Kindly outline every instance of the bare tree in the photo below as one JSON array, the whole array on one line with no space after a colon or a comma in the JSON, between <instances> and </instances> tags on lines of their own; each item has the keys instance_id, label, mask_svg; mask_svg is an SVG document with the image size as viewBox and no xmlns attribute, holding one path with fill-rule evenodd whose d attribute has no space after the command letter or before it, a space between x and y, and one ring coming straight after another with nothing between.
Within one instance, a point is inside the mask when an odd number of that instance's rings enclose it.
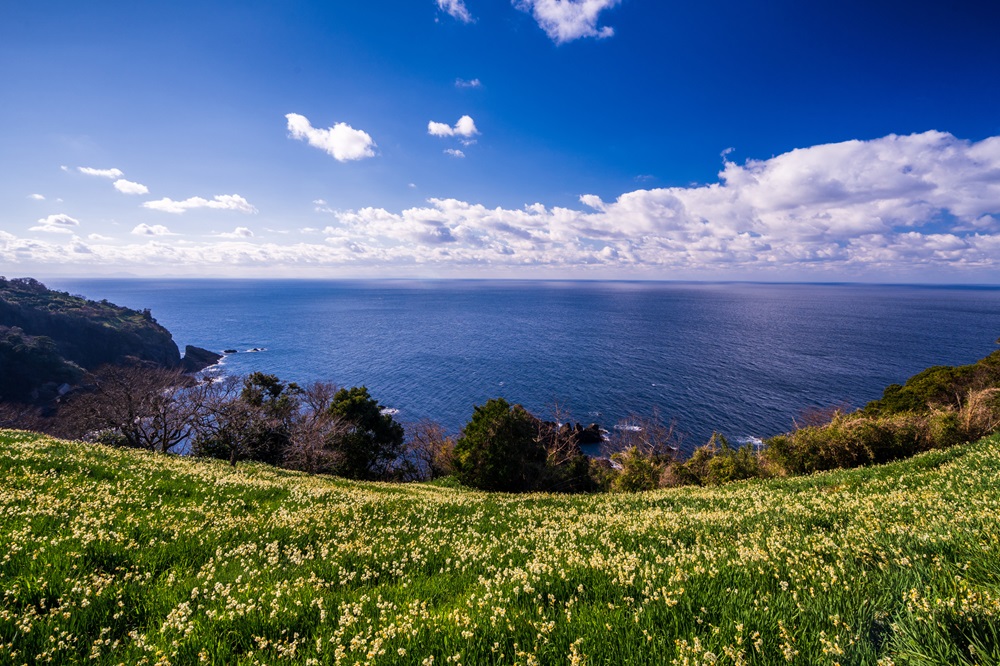
<instances>
[{"instance_id":1,"label":"bare tree","mask_svg":"<svg viewBox=\"0 0 1000 666\"><path fill-rule=\"evenodd\" d=\"M195 424L195 435L192 448L195 455L212 457L228 460L231 466L235 466L238 461L252 457L260 442L275 425L265 412L255 405L241 399L245 379L238 376L228 376L221 379L211 379L201 387L203 407L199 418Z\"/></svg>"},{"instance_id":2,"label":"bare tree","mask_svg":"<svg viewBox=\"0 0 1000 666\"><path fill-rule=\"evenodd\" d=\"M41 415L40 409L36 406L21 403L0 401L0 428L18 429L36 431L47 431L51 420Z\"/></svg>"},{"instance_id":3,"label":"bare tree","mask_svg":"<svg viewBox=\"0 0 1000 666\"><path fill-rule=\"evenodd\" d=\"M449 475L454 472L454 465L453 458L455 442L454 438L447 435L442 425L430 420L424 419L406 426L407 436L404 456L415 466L417 478L434 479Z\"/></svg>"},{"instance_id":4,"label":"bare tree","mask_svg":"<svg viewBox=\"0 0 1000 666\"><path fill-rule=\"evenodd\" d=\"M289 444L285 449L282 466L312 474L323 473L332 473L342 462L342 453L330 444L349 433L350 425L340 418L332 414L331 409L338 387L330 383L316 382L301 390L299 411L293 417L290 432Z\"/></svg>"},{"instance_id":5,"label":"bare tree","mask_svg":"<svg viewBox=\"0 0 1000 666\"><path fill-rule=\"evenodd\" d=\"M798 416L793 418L793 429L796 430L809 427L818 427L827 425L837 417L851 413L853 410L850 404L846 402L843 402L832 405L823 407L810 407L800 410Z\"/></svg>"},{"instance_id":6,"label":"bare tree","mask_svg":"<svg viewBox=\"0 0 1000 666\"><path fill-rule=\"evenodd\" d=\"M551 467L558 467L566 464L582 454L579 443L579 426L574 428L570 413L556 400L550 408L550 421L539 421L538 436L539 441L546 450L547 465Z\"/></svg>"},{"instance_id":7,"label":"bare tree","mask_svg":"<svg viewBox=\"0 0 1000 666\"><path fill-rule=\"evenodd\" d=\"M108 434L125 446L166 453L190 439L200 406L199 392L191 388L189 379L179 371L139 365L111 365L100 368L93 376L91 389L73 397L66 406L63 415L70 431L77 436L93 438Z\"/></svg>"},{"instance_id":8,"label":"bare tree","mask_svg":"<svg viewBox=\"0 0 1000 666\"><path fill-rule=\"evenodd\" d=\"M676 457L682 442L682 435L676 430L676 421L672 420L668 423L663 420L658 409L654 407L649 416L633 414L618 422L604 448L606 454L620 453L632 450L643 457L654 458L661 461L669 461Z\"/></svg>"}]
</instances>

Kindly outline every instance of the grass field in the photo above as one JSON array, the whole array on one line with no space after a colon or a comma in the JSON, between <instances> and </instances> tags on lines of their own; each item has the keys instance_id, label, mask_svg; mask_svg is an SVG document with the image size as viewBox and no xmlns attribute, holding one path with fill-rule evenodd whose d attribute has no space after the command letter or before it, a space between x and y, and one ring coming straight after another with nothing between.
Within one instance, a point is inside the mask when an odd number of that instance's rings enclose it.
<instances>
[{"instance_id":1,"label":"grass field","mask_svg":"<svg viewBox=\"0 0 1000 666\"><path fill-rule=\"evenodd\" d=\"M993 664L1000 662L1000 436L890 465L781 480L745 482L711 489L675 489L632 495L563 496L486 494L443 486L366 484L302 475L257 465L230 468L221 463L60 441L31 433L0 431L0 664L195 664L355 663L376 664Z\"/></svg>"}]
</instances>

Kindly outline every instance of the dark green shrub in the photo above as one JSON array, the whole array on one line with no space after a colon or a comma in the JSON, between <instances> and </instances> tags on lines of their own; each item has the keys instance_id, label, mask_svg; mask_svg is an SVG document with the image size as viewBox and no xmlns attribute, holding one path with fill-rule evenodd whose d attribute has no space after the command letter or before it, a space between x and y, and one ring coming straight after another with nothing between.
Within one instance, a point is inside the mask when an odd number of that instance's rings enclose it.
<instances>
[{"instance_id":1,"label":"dark green shrub","mask_svg":"<svg viewBox=\"0 0 1000 666\"><path fill-rule=\"evenodd\" d=\"M546 456L545 448L539 442L537 420L519 405L512 406L500 397L475 408L471 420L465 427L454 448L454 464L457 477L464 485L485 490L504 491L523 491L535 488L544 471Z\"/></svg>"},{"instance_id":2,"label":"dark green shrub","mask_svg":"<svg viewBox=\"0 0 1000 666\"><path fill-rule=\"evenodd\" d=\"M582 453L577 454L559 462L547 459L541 475L537 483L536 489L548 492L572 493L583 492L592 492L600 488L598 482L592 477L590 459Z\"/></svg>"},{"instance_id":3,"label":"dark green shrub","mask_svg":"<svg viewBox=\"0 0 1000 666\"><path fill-rule=\"evenodd\" d=\"M279 380L277 376L261 372L255 372L247 376L239 398L252 408L260 411L270 427L263 428L259 431L256 442L252 445L253 459L273 465L279 465L289 444L290 422L299 405L297 398L298 388L295 384L287 384Z\"/></svg>"},{"instance_id":4,"label":"dark green shrub","mask_svg":"<svg viewBox=\"0 0 1000 666\"><path fill-rule=\"evenodd\" d=\"M888 415L906 412L929 412L933 406L959 408L964 397L970 391L1000 386L1000 350L974 363L962 366L935 366L924 370L907 380L904 385L894 384L886 388L881 399L868 403L863 410L870 415Z\"/></svg>"},{"instance_id":5,"label":"dark green shrub","mask_svg":"<svg viewBox=\"0 0 1000 666\"><path fill-rule=\"evenodd\" d=\"M638 492L655 489L659 486L660 478L667 466L666 462L655 457L644 454L635 447L612 454L611 460L620 466L618 473L611 482L611 490L615 492Z\"/></svg>"},{"instance_id":6,"label":"dark green shrub","mask_svg":"<svg viewBox=\"0 0 1000 666\"><path fill-rule=\"evenodd\" d=\"M737 449L728 448L711 458L708 462L709 472L706 485L716 485L741 480L765 477L767 475L759 457L752 444L747 444Z\"/></svg>"},{"instance_id":7,"label":"dark green shrub","mask_svg":"<svg viewBox=\"0 0 1000 666\"><path fill-rule=\"evenodd\" d=\"M937 446L950 445L937 442L950 441L955 444L957 434L947 418L943 417L936 427L942 439L937 439L933 427L934 419L918 413L906 412L885 417L871 416L861 413L837 416L828 425L807 427L765 440L764 459L789 474L806 474L819 471L884 463L910 456Z\"/></svg>"},{"instance_id":8,"label":"dark green shrub","mask_svg":"<svg viewBox=\"0 0 1000 666\"><path fill-rule=\"evenodd\" d=\"M337 475L355 479L374 480L389 478L391 468L402 452L404 437L403 427L394 420L390 414L383 413L381 405L369 395L367 388L362 386L338 390L329 409L330 415L340 420L346 427L345 431L334 435L328 446L338 454L333 472Z\"/></svg>"},{"instance_id":9,"label":"dark green shrub","mask_svg":"<svg viewBox=\"0 0 1000 666\"><path fill-rule=\"evenodd\" d=\"M945 448L963 443L969 440L957 413L949 411L941 411L933 414L927 419L927 434L932 448Z\"/></svg>"},{"instance_id":10,"label":"dark green shrub","mask_svg":"<svg viewBox=\"0 0 1000 666\"><path fill-rule=\"evenodd\" d=\"M610 491L612 486L613 480L617 476L617 472L611 463L607 458L590 458L588 461L588 474L590 478L590 485L595 491L604 492Z\"/></svg>"},{"instance_id":11,"label":"dark green shrub","mask_svg":"<svg viewBox=\"0 0 1000 666\"><path fill-rule=\"evenodd\" d=\"M715 432L707 444L696 449L690 458L683 462L675 461L669 465L661 478L661 485L666 486L701 485L717 485L733 481L770 476L753 444L734 449L725 437Z\"/></svg>"}]
</instances>

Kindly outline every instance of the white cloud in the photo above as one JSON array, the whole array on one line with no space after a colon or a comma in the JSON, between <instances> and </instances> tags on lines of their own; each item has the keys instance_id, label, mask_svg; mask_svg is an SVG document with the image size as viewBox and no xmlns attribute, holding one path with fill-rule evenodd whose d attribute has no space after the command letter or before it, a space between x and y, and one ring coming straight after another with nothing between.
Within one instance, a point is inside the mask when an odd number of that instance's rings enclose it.
<instances>
[{"instance_id":1,"label":"white cloud","mask_svg":"<svg viewBox=\"0 0 1000 666\"><path fill-rule=\"evenodd\" d=\"M467 23L473 22L473 18L465 5L464 0L437 0L438 7L457 20Z\"/></svg>"},{"instance_id":2,"label":"white cloud","mask_svg":"<svg viewBox=\"0 0 1000 666\"><path fill-rule=\"evenodd\" d=\"M254 236L253 232L248 227L237 227L231 232L225 232L216 234L217 237L224 238L253 238Z\"/></svg>"},{"instance_id":3,"label":"white cloud","mask_svg":"<svg viewBox=\"0 0 1000 666\"><path fill-rule=\"evenodd\" d=\"M323 206L327 205L327 201L323 199L317 199L313 201L313 204L319 206Z\"/></svg>"},{"instance_id":4,"label":"white cloud","mask_svg":"<svg viewBox=\"0 0 1000 666\"><path fill-rule=\"evenodd\" d=\"M79 172L88 175L113 179L121 178L124 175L122 171L116 168L106 169L99 169L88 167L77 167Z\"/></svg>"},{"instance_id":5,"label":"white cloud","mask_svg":"<svg viewBox=\"0 0 1000 666\"><path fill-rule=\"evenodd\" d=\"M612 8L620 4L621 0L513 0L514 6L519 10L531 13L535 20L551 39L559 44L568 42L585 37L606 38L614 34L613 28L607 26L601 27L597 26L599 16L602 11Z\"/></svg>"},{"instance_id":6,"label":"white cloud","mask_svg":"<svg viewBox=\"0 0 1000 666\"><path fill-rule=\"evenodd\" d=\"M95 233L87 235L88 240L100 242L112 241L114 238Z\"/></svg>"},{"instance_id":7,"label":"white cloud","mask_svg":"<svg viewBox=\"0 0 1000 666\"><path fill-rule=\"evenodd\" d=\"M162 225L149 225L145 223L141 223L132 229L131 234L143 236L165 236L176 235L171 233L168 228Z\"/></svg>"},{"instance_id":8,"label":"white cloud","mask_svg":"<svg viewBox=\"0 0 1000 666\"><path fill-rule=\"evenodd\" d=\"M145 208L176 214L182 214L190 209L203 208L235 211L247 214L255 214L259 211L240 195L234 194L230 195L217 195L211 201L200 197L193 197L180 201L176 201L169 198L146 202L141 205Z\"/></svg>"},{"instance_id":9,"label":"white cloud","mask_svg":"<svg viewBox=\"0 0 1000 666\"><path fill-rule=\"evenodd\" d=\"M54 214L38 220L36 226L31 227L30 230L35 231L40 231L52 233L72 233L75 228L79 226L80 222L76 219L66 214Z\"/></svg>"},{"instance_id":10,"label":"white cloud","mask_svg":"<svg viewBox=\"0 0 1000 666\"><path fill-rule=\"evenodd\" d=\"M148 194L149 190L148 187L142 184L122 179L114 181L113 185L117 191L127 194Z\"/></svg>"},{"instance_id":11,"label":"white cloud","mask_svg":"<svg viewBox=\"0 0 1000 666\"><path fill-rule=\"evenodd\" d=\"M341 162L357 160L373 157L376 145L371 136L362 130L357 130L343 122L339 123L328 129L318 129L313 127L307 118L298 114L290 113L286 115L288 129L292 138L306 140L309 145L323 150Z\"/></svg>"},{"instance_id":12,"label":"white cloud","mask_svg":"<svg viewBox=\"0 0 1000 666\"><path fill-rule=\"evenodd\" d=\"M465 137L471 137L479 133L472 118L467 115L463 115L456 123L453 127L446 124L433 121L428 122L428 133L433 136L446 137L458 136Z\"/></svg>"},{"instance_id":13,"label":"white cloud","mask_svg":"<svg viewBox=\"0 0 1000 666\"><path fill-rule=\"evenodd\" d=\"M495 208L453 199L430 199L426 204L397 211L373 208L333 212L322 232L307 228L280 243L234 236L170 244L156 238L121 244L71 244L0 234L0 263L69 264L82 261L88 266L133 266L147 270L196 272L208 267L237 274L244 270L259 275L377 271L381 274L454 271L506 271L507 275L555 274L569 276L717 279L865 279L986 282L1000 280L1000 136L972 143L938 131L801 148L769 159L724 164L718 182L700 186L640 189L607 200L595 194L583 194L573 209L534 203L518 208ZM143 237L169 234L167 228L139 225L134 232ZM39 220L40 226L73 229L73 220Z\"/></svg>"},{"instance_id":14,"label":"white cloud","mask_svg":"<svg viewBox=\"0 0 1000 666\"><path fill-rule=\"evenodd\" d=\"M28 195L28 198L34 200L41 201L45 200L45 196L41 194L36 193Z\"/></svg>"},{"instance_id":15,"label":"white cloud","mask_svg":"<svg viewBox=\"0 0 1000 666\"><path fill-rule=\"evenodd\" d=\"M455 82L455 86L458 88L481 88L482 86L481 80L477 78L470 80L465 80L458 77Z\"/></svg>"},{"instance_id":16,"label":"white cloud","mask_svg":"<svg viewBox=\"0 0 1000 666\"><path fill-rule=\"evenodd\" d=\"M463 158L466 156L464 152L460 150L456 149L445 149L443 152L447 155L457 158Z\"/></svg>"}]
</instances>

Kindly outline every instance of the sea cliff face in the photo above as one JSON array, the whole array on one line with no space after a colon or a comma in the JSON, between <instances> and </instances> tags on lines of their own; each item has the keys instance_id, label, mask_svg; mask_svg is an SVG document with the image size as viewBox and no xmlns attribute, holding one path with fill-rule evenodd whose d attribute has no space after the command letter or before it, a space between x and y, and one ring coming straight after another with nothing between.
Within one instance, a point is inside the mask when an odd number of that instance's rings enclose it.
<instances>
[{"instance_id":1,"label":"sea cliff face","mask_svg":"<svg viewBox=\"0 0 1000 666\"><path fill-rule=\"evenodd\" d=\"M98 302L48 289L38 281L27 278L0 281L0 325L21 328L27 335L50 337L64 358L86 369L93 369L103 364L124 362L131 359L149 362L167 368L180 367L180 353L169 332L155 321L148 311L142 312L118 306L106 301Z\"/></svg>"},{"instance_id":2,"label":"sea cliff face","mask_svg":"<svg viewBox=\"0 0 1000 666\"><path fill-rule=\"evenodd\" d=\"M38 388L48 384L71 383L83 373L107 364L144 363L164 368L195 372L218 360L218 355L189 346L188 359L182 360L177 346L168 330L156 322L148 310L140 311L118 306L107 301L95 301L46 288L43 284L31 278L0 279L0 399L38 399Z\"/></svg>"}]
</instances>

